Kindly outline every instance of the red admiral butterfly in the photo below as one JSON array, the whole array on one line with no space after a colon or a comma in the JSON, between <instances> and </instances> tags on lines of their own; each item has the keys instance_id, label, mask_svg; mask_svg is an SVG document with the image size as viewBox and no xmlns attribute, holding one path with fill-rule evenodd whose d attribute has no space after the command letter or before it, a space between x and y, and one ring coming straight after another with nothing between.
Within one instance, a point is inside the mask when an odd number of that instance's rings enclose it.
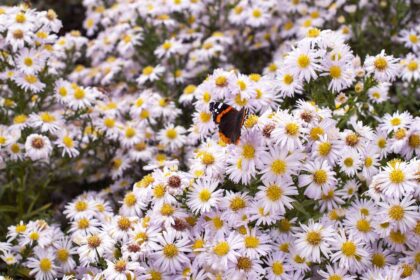
<instances>
[{"instance_id":1,"label":"red admiral butterfly","mask_svg":"<svg viewBox=\"0 0 420 280\"><path fill-rule=\"evenodd\" d=\"M241 134L241 129L248 111L243 108L239 111L229 105L223 103L217 102L210 102L210 111L212 112L214 121L219 127L219 135L222 141L227 144L232 143L236 144L239 142Z\"/></svg>"}]
</instances>

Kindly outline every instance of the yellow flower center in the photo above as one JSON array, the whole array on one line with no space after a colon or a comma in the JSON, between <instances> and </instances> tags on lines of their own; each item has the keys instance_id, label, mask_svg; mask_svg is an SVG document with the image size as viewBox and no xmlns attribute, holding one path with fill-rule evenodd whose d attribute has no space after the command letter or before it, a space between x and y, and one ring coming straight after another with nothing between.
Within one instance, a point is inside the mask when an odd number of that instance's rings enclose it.
<instances>
[{"instance_id":1,"label":"yellow flower center","mask_svg":"<svg viewBox=\"0 0 420 280\"><path fill-rule=\"evenodd\" d=\"M63 139L63 144L68 148L72 148L74 145L74 143L71 137L67 136L64 136Z\"/></svg>"},{"instance_id":2,"label":"yellow flower center","mask_svg":"<svg viewBox=\"0 0 420 280\"><path fill-rule=\"evenodd\" d=\"M299 126L295 123L288 123L285 127L286 132L288 135L295 136L298 134L299 130Z\"/></svg>"},{"instance_id":3,"label":"yellow flower center","mask_svg":"<svg viewBox=\"0 0 420 280\"><path fill-rule=\"evenodd\" d=\"M323 142L319 144L318 149L320 155L322 156L326 156L330 153L332 146L330 143L326 142Z\"/></svg>"},{"instance_id":4,"label":"yellow flower center","mask_svg":"<svg viewBox=\"0 0 420 280\"><path fill-rule=\"evenodd\" d=\"M134 128L130 127L128 127L125 131L125 135L127 138L131 138L135 136L136 134L136 130Z\"/></svg>"},{"instance_id":5,"label":"yellow flower center","mask_svg":"<svg viewBox=\"0 0 420 280\"><path fill-rule=\"evenodd\" d=\"M24 37L24 33L23 30L19 29L17 29L13 32L13 36L15 39L19 39L18 40L23 38Z\"/></svg>"},{"instance_id":6,"label":"yellow flower center","mask_svg":"<svg viewBox=\"0 0 420 280\"><path fill-rule=\"evenodd\" d=\"M238 169L242 170L242 158L239 158L236 165Z\"/></svg>"},{"instance_id":7,"label":"yellow flower center","mask_svg":"<svg viewBox=\"0 0 420 280\"><path fill-rule=\"evenodd\" d=\"M173 207L169 204L168 203L164 203L162 206L160 211L163 216L171 216L175 211Z\"/></svg>"},{"instance_id":8,"label":"yellow flower center","mask_svg":"<svg viewBox=\"0 0 420 280\"><path fill-rule=\"evenodd\" d=\"M211 114L210 114L206 112L200 112L200 120L204 123L208 123L211 119Z\"/></svg>"},{"instance_id":9,"label":"yellow flower center","mask_svg":"<svg viewBox=\"0 0 420 280\"><path fill-rule=\"evenodd\" d=\"M338 66L334 65L330 67L330 76L333 78L337 79L341 77L341 68Z\"/></svg>"},{"instance_id":10,"label":"yellow flower center","mask_svg":"<svg viewBox=\"0 0 420 280\"><path fill-rule=\"evenodd\" d=\"M101 240L98 236L94 235L90 236L89 236L87 240L88 245L92 248L96 248L100 245L102 241Z\"/></svg>"},{"instance_id":11,"label":"yellow flower center","mask_svg":"<svg viewBox=\"0 0 420 280\"><path fill-rule=\"evenodd\" d=\"M274 202L275 201L277 201L282 197L283 191L279 186L275 185L272 185L268 187L267 186L266 193L267 198Z\"/></svg>"},{"instance_id":12,"label":"yellow flower center","mask_svg":"<svg viewBox=\"0 0 420 280\"><path fill-rule=\"evenodd\" d=\"M238 15L239 13L240 15L243 11L243 7L241 6L235 6L234 11L234 13Z\"/></svg>"},{"instance_id":13,"label":"yellow flower center","mask_svg":"<svg viewBox=\"0 0 420 280\"><path fill-rule=\"evenodd\" d=\"M389 237L394 243L400 244L404 244L406 242L406 238L405 234L400 231L391 231Z\"/></svg>"},{"instance_id":14,"label":"yellow flower center","mask_svg":"<svg viewBox=\"0 0 420 280\"><path fill-rule=\"evenodd\" d=\"M372 259L371 261L373 265L379 268L381 268L385 266L386 262L386 260L383 254L379 253L375 253L372 255Z\"/></svg>"},{"instance_id":15,"label":"yellow flower center","mask_svg":"<svg viewBox=\"0 0 420 280\"><path fill-rule=\"evenodd\" d=\"M149 271L150 276L150 280L162 280L162 273L157 271Z\"/></svg>"},{"instance_id":16,"label":"yellow flower center","mask_svg":"<svg viewBox=\"0 0 420 280\"><path fill-rule=\"evenodd\" d=\"M247 271L251 269L252 267L252 261L247 257L239 257L237 261L237 268L240 269Z\"/></svg>"},{"instance_id":17,"label":"yellow flower center","mask_svg":"<svg viewBox=\"0 0 420 280\"><path fill-rule=\"evenodd\" d=\"M417 70L418 68L418 63L415 61L414 60L410 61L407 65L407 68L408 70L413 72Z\"/></svg>"},{"instance_id":18,"label":"yellow flower center","mask_svg":"<svg viewBox=\"0 0 420 280\"><path fill-rule=\"evenodd\" d=\"M354 133L349 133L351 134L347 135L345 141L346 139L346 144L349 146L353 147L357 145L359 141L359 137L358 135Z\"/></svg>"},{"instance_id":19,"label":"yellow flower center","mask_svg":"<svg viewBox=\"0 0 420 280\"><path fill-rule=\"evenodd\" d=\"M166 107L168 103L169 99L165 98L161 98L159 101L159 106L164 107Z\"/></svg>"},{"instance_id":20,"label":"yellow flower center","mask_svg":"<svg viewBox=\"0 0 420 280\"><path fill-rule=\"evenodd\" d=\"M50 271L52 267L52 263L50 259L46 258L42 258L39 263L39 267L42 272L48 272Z\"/></svg>"},{"instance_id":21,"label":"yellow flower center","mask_svg":"<svg viewBox=\"0 0 420 280\"><path fill-rule=\"evenodd\" d=\"M165 41L163 45L162 44L163 49L168 50L171 48L172 44L171 42L167 41Z\"/></svg>"},{"instance_id":22,"label":"yellow flower center","mask_svg":"<svg viewBox=\"0 0 420 280\"><path fill-rule=\"evenodd\" d=\"M382 138L380 138L379 140L378 138L377 144L379 148L384 149L386 146L386 139Z\"/></svg>"},{"instance_id":23,"label":"yellow flower center","mask_svg":"<svg viewBox=\"0 0 420 280\"><path fill-rule=\"evenodd\" d=\"M395 135L394 135L397 140L399 140L403 139L406 135L406 130L405 128L402 128L398 129L395 133Z\"/></svg>"},{"instance_id":24,"label":"yellow flower center","mask_svg":"<svg viewBox=\"0 0 420 280\"><path fill-rule=\"evenodd\" d=\"M319 36L320 34L320 30L317 28L310 28L307 32L307 36L310 38L315 38Z\"/></svg>"},{"instance_id":25,"label":"yellow flower center","mask_svg":"<svg viewBox=\"0 0 420 280\"><path fill-rule=\"evenodd\" d=\"M366 157L364 163L366 167L371 167L373 163L373 159L370 157Z\"/></svg>"},{"instance_id":26,"label":"yellow flower center","mask_svg":"<svg viewBox=\"0 0 420 280\"><path fill-rule=\"evenodd\" d=\"M307 68L310 64L310 58L309 56L305 54L301 54L301 56L300 54L297 60L297 63L300 68Z\"/></svg>"},{"instance_id":27,"label":"yellow flower center","mask_svg":"<svg viewBox=\"0 0 420 280\"><path fill-rule=\"evenodd\" d=\"M275 63L271 63L268 67L268 70L271 72L275 72L278 68L276 64Z\"/></svg>"},{"instance_id":28,"label":"yellow flower center","mask_svg":"<svg viewBox=\"0 0 420 280\"><path fill-rule=\"evenodd\" d=\"M218 230L222 228L224 224L223 220L219 217L217 216L212 219L212 220L214 227Z\"/></svg>"},{"instance_id":29,"label":"yellow flower center","mask_svg":"<svg viewBox=\"0 0 420 280\"><path fill-rule=\"evenodd\" d=\"M244 125L246 128L250 128L254 127L255 123L256 125L258 121L258 116L251 114L253 115L248 116L245 122L244 121Z\"/></svg>"},{"instance_id":30,"label":"yellow flower center","mask_svg":"<svg viewBox=\"0 0 420 280\"><path fill-rule=\"evenodd\" d=\"M55 121L57 119L54 117L55 116L46 112L44 112L40 114L40 117L43 122L47 123L51 123Z\"/></svg>"},{"instance_id":31,"label":"yellow flower center","mask_svg":"<svg viewBox=\"0 0 420 280\"><path fill-rule=\"evenodd\" d=\"M399 205L395 205L391 207L390 207L388 211L388 214L393 220L398 221L402 220L404 217L404 208Z\"/></svg>"},{"instance_id":32,"label":"yellow flower center","mask_svg":"<svg viewBox=\"0 0 420 280\"><path fill-rule=\"evenodd\" d=\"M243 99L240 93L238 93L235 97L234 99L235 103L242 107L246 105L248 103L248 99L244 98Z\"/></svg>"},{"instance_id":33,"label":"yellow flower center","mask_svg":"<svg viewBox=\"0 0 420 280\"><path fill-rule=\"evenodd\" d=\"M150 66L148 66L144 68L142 72L143 75L148 76L152 74L154 70L154 67Z\"/></svg>"},{"instance_id":34,"label":"yellow flower center","mask_svg":"<svg viewBox=\"0 0 420 280\"><path fill-rule=\"evenodd\" d=\"M179 252L177 246L173 244L168 244L164 246L163 250L163 254L168 258L173 258L177 256Z\"/></svg>"},{"instance_id":35,"label":"yellow flower center","mask_svg":"<svg viewBox=\"0 0 420 280\"><path fill-rule=\"evenodd\" d=\"M135 237L136 242L139 244L141 244L148 240L148 236L146 232L138 232Z\"/></svg>"},{"instance_id":36,"label":"yellow flower center","mask_svg":"<svg viewBox=\"0 0 420 280\"><path fill-rule=\"evenodd\" d=\"M285 23L283 27L286 31L287 31L292 29L294 25L292 21L289 21Z\"/></svg>"},{"instance_id":37,"label":"yellow flower center","mask_svg":"<svg viewBox=\"0 0 420 280\"><path fill-rule=\"evenodd\" d=\"M34 84L37 83L38 80L36 76L34 75L28 74L30 75L25 75L24 79L25 79L26 82L30 84Z\"/></svg>"},{"instance_id":38,"label":"yellow flower center","mask_svg":"<svg viewBox=\"0 0 420 280\"><path fill-rule=\"evenodd\" d=\"M118 225L119 229L123 230L121 231L126 231L131 228L131 220L130 222L129 218L125 217L120 217L118 221Z\"/></svg>"},{"instance_id":39,"label":"yellow flower center","mask_svg":"<svg viewBox=\"0 0 420 280\"><path fill-rule=\"evenodd\" d=\"M14 117L13 122L15 124L20 124L24 123L27 119L27 116L22 114L20 115L18 115Z\"/></svg>"},{"instance_id":40,"label":"yellow flower center","mask_svg":"<svg viewBox=\"0 0 420 280\"><path fill-rule=\"evenodd\" d=\"M414 256L415 262L416 264L420 264L420 252L416 253L415 258Z\"/></svg>"},{"instance_id":41,"label":"yellow flower center","mask_svg":"<svg viewBox=\"0 0 420 280\"><path fill-rule=\"evenodd\" d=\"M197 240L193 243L192 248L195 251L197 251L197 249L201 249L204 248L204 240L200 239Z\"/></svg>"},{"instance_id":42,"label":"yellow flower center","mask_svg":"<svg viewBox=\"0 0 420 280\"><path fill-rule=\"evenodd\" d=\"M243 91L247 88L247 87L246 83L242 80L238 80L237 83L237 84L242 92Z\"/></svg>"},{"instance_id":43,"label":"yellow flower center","mask_svg":"<svg viewBox=\"0 0 420 280\"><path fill-rule=\"evenodd\" d=\"M33 65L33 61L30 57L26 57L23 61L26 66L31 67Z\"/></svg>"},{"instance_id":44,"label":"yellow flower center","mask_svg":"<svg viewBox=\"0 0 420 280\"><path fill-rule=\"evenodd\" d=\"M288 85L292 84L294 80L293 76L289 74L285 74L283 77L283 82L287 85Z\"/></svg>"},{"instance_id":45,"label":"yellow flower center","mask_svg":"<svg viewBox=\"0 0 420 280\"><path fill-rule=\"evenodd\" d=\"M364 219L360 219L359 221L358 219L356 226L358 230L365 233L370 231L371 229L370 223L366 220Z\"/></svg>"},{"instance_id":46,"label":"yellow flower center","mask_svg":"<svg viewBox=\"0 0 420 280\"><path fill-rule=\"evenodd\" d=\"M143 119L147 119L150 115L149 111L147 109L143 109L140 114L140 118Z\"/></svg>"},{"instance_id":47,"label":"yellow flower center","mask_svg":"<svg viewBox=\"0 0 420 280\"><path fill-rule=\"evenodd\" d=\"M290 252L289 248L289 244L288 243L284 243L280 245L279 246L279 250L285 253L289 253Z\"/></svg>"},{"instance_id":48,"label":"yellow flower center","mask_svg":"<svg viewBox=\"0 0 420 280\"><path fill-rule=\"evenodd\" d=\"M230 209L235 212L236 212L246 207L246 203L245 200L238 196L235 196L230 202Z\"/></svg>"},{"instance_id":49,"label":"yellow flower center","mask_svg":"<svg viewBox=\"0 0 420 280\"><path fill-rule=\"evenodd\" d=\"M276 275L282 275L284 272L284 268L282 263L277 261L275 261L274 263L273 261L272 268L272 272Z\"/></svg>"},{"instance_id":50,"label":"yellow flower center","mask_svg":"<svg viewBox=\"0 0 420 280\"><path fill-rule=\"evenodd\" d=\"M321 169L314 172L313 177L315 183L319 185L325 184L327 181L328 175L326 171Z\"/></svg>"},{"instance_id":51,"label":"yellow flower center","mask_svg":"<svg viewBox=\"0 0 420 280\"><path fill-rule=\"evenodd\" d=\"M82 200L80 200L76 202L75 205L75 210L79 212L85 211L86 210L88 206L86 202Z\"/></svg>"},{"instance_id":52,"label":"yellow flower center","mask_svg":"<svg viewBox=\"0 0 420 280\"><path fill-rule=\"evenodd\" d=\"M260 18L262 15L262 11L259 9L254 9L252 13L253 17L258 18Z\"/></svg>"},{"instance_id":53,"label":"yellow flower center","mask_svg":"<svg viewBox=\"0 0 420 280\"><path fill-rule=\"evenodd\" d=\"M204 102L206 103L210 103L209 102L211 99L211 94L208 92L204 92L202 97Z\"/></svg>"},{"instance_id":54,"label":"yellow flower center","mask_svg":"<svg viewBox=\"0 0 420 280\"><path fill-rule=\"evenodd\" d=\"M344 255L348 257L355 256L356 252L356 246L353 242L349 241L347 241L343 243L341 247L341 250Z\"/></svg>"},{"instance_id":55,"label":"yellow flower center","mask_svg":"<svg viewBox=\"0 0 420 280\"><path fill-rule=\"evenodd\" d=\"M420 135L418 134L413 134L409 136L408 142L410 147L414 149L418 148L420 145Z\"/></svg>"},{"instance_id":56,"label":"yellow flower center","mask_svg":"<svg viewBox=\"0 0 420 280\"><path fill-rule=\"evenodd\" d=\"M215 84L219 87L223 87L227 85L227 78L223 76L220 76L215 79Z\"/></svg>"},{"instance_id":57,"label":"yellow flower center","mask_svg":"<svg viewBox=\"0 0 420 280\"><path fill-rule=\"evenodd\" d=\"M351 158L346 158L344 161L345 166L349 167L353 166L354 160Z\"/></svg>"},{"instance_id":58,"label":"yellow flower center","mask_svg":"<svg viewBox=\"0 0 420 280\"><path fill-rule=\"evenodd\" d=\"M166 191L165 190L165 186L162 184L157 185L153 190L153 194L155 196L153 197L160 198L164 196Z\"/></svg>"},{"instance_id":59,"label":"yellow flower center","mask_svg":"<svg viewBox=\"0 0 420 280\"><path fill-rule=\"evenodd\" d=\"M121 273L126 270L126 265L127 263L123 259L119 259L115 264L114 266L115 270L119 272L120 273ZM127 279L129 279L128 276Z\"/></svg>"},{"instance_id":60,"label":"yellow flower center","mask_svg":"<svg viewBox=\"0 0 420 280\"><path fill-rule=\"evenodd\" d=\"M26 22L26 18L25 14L21 13L23 12L18 12L20 13L16 14L15 19L17 23L21 23L21 24Z\"/></svg>"},{"instance_id":61,"label":"yellow flower center","mask_svg":"<svg viewBox=\"0 0 420 280\"><path fill-rule=\"evenodd\" d=\"M187 85L189 86L185 87L184 92L183 90L184 94L189 95L193 93L194 93L195 89L196 91L196 86L194 85Z\"/></svg>"},{"instance_id":62,"label":"yellow flower center","mask_svg":"<svg viewBox=\"0 0 420 280\"><path fill-rule=\"evenodd\" d=\"M25 232L27 227L26 226L25 224L18 224L20 225L16 225L16 230L15 228L16 233L20 233Z\"/></svg>"},{"instance_id":63,"label":"yellow flower center","mask_svg":"<svg viewBox=\"0 0 420 280\"><path fill-rule=\"evenodd\" d=\"M416 44L418 41L419 40L417 35L415 34L409 34L409 35L408 37L410 42L414 44Z\"/></svg>"},{"instance_id":64,"label":"yellow flower center","mask_svg":"<svg viewBox=\"0 0 420 280\"><path fill-rule=\"evenodd\" d=\"M369 210L366 208L361 208L360 211L360 213L366 216L370 215L369 214Z\"/></svg>"},{"instance_id":65,"label":"yellow flower center","mask_svg":"<svg viewBox=\"0 0 420 280\"><path fill-rule=\"evenodd\" d=\"M201 190L199 194L199 198L202 202L206 202L210 200L211 196L211 192L207 189L202 189L204 190Z\"/></svg>"},{"instance_id":66,"label":"yellow flower center","mask_svg":"<svg viewBox=\"0 0 420 280\"><path fill-rule=\"evenodd\" d=\"M255 155L255 149L252 145L248 144L244 144L243 146L242 155L244 158L249 159L253 159Z\"/></svg>"},{"instance_id":67,"label":"yellow flower center","mask_svg":"<svg viewBox=\"0 0 420 280\"><path fill-rule=\"evenodd\" d=\"M401 124L401 119L397 117L396 117L392 119L391 118L390 122L392 126L397 126Z\"/></svg>"},{"instance_id":68,"label":"yellow flower center","mask_svg":"<svg viewBox=\"0 0 420 280\"><path fill-rule=\"evenodd\" d=\"M112 168L115 169L119 169L117 168L121 167L122 163L123 163L122 159L116 158L112 160Z\"/></svg>"},{"instance_id":69,"label":"yellow flower center","mask_svg":"<svg viewBox=\"0 0 420 280\"><path fill-rule=\"evenodd\" d=\"M230 251L230 247L228 243L225 241L221 241L223 242L219 242L216 246L213 247L213 251L217 256L221 257L226 255Z\"/></svg>"},{"instance_id":70,"label":"yellow flower center","mask_svg":"<svg viewBox=\"0 0 420 280\"><path fill-rule=\"evenodd\" d=\"M245 247L248 248L257 248L259 246L260 242L260 241L257 237L253 236L246 236L245 239Z\"/></svg>"},{"instance_id":71,"label":"yellow flower center","mask_svg":"<svg viewBox=\"0 0 420 280\"><path fill-rule=\"evenodd\" d=\"M320 233L316 231L308 231L306 235L306 240L310 245L314 246L318 246L321 242L322 238Z\"/></svg>"},{"instance_id":72,"label":"yellow flower center","mask_svg":"<svg viewBox=\"0 0 420 280\"><path fill-rule=\"evenodd\" d=\"M289 232L291 228L291 224L289 220L286 218L284 218L280 220L278 224L278 229L282 232Z\"/></svg>"},{"instance_id":73,"label":"yellow flower center","mask_svg":"<svg viewBox=\"0 0 420 280\"><path fill-rule=\"evenodd\" d=\"M388 64L387 60L383 57L379 57L374 60L374 65L376 69L380 71L384 71L388 66Z\"/></svg>"},{"instance_id":74,"label":"yellow flower center","mask_svg":"<svg viewBox=\"0 0 420 280\"><path fill-rule=\"evenodd\" d=\"M173 140L174 139L177 137L177 131L173 128L171 128L166 131L166 135L168 138Z\"/></svg>"},{"instance_id":75,"label":"yellow flower center","mask_svg":"<svg viewBox=\"0 0 420 280\"><path fill-rule=\"evenodd\" d=\"M86 218L81 218L78 222L78 228L80 229L84 229L88 228L90 224L88 219Z\"/></svg>"},{"instance_id":76,"label":"yellow flower center","mask_svg":"<svg viewBox=\"0 0 420 280\"><path fill-rule=\"evenodd\" d=\"M104 125L108 128L113 128L115 125L115 120L111 118L105 118L104 121Z\"/></svg>"},{"instance_id":77,"label":"yellow flower center","mask_svg":"<svg viewBox=\"0 0 420 280\"><path fill-rule=\"evenodd\" d=\"M400 169L393 169L389 174L389 178L391 182L395 184L399 184L405 181L405 177L404 172Z\"/></svg>"},{"instance_id":78,"label":"yellow flower center","mask_svg":"<svg viewBox=\"0 0 420 280\"><path fill-rule=\"evenodd\" d=\"M410 265L408 264L404 264L402 265L403 271L401 276L404 278L408 277L412 275L414 268Z\"/></svg>"},{"instance_id":79,"label":"yellow flower center","mask_svg":"<svg viewBox=\"0 0 420 280\"><path fill-rule=\"evenodd\" d=\"M127 193L124 198L124 204L131 207L132 206L133 206L137 203L137 199L134 193L130 192L131 193Z\"/></svg>"},{"instance_id":80,"label":"yellow flower center","mask_svg":"<svg viewBox=\"0 0 420 280\"><path fill-rule=\"evenodd\" d=\"M320 136L324 134L325 132L323 128L318 126L319 127L315 127L311 129L309 135L311 139L315 141L318 140L319 140Z\"/></svg>"},{"instance_id":81,"label":"yellow flower center","mask_svg":"<svg viewBox=\"0 0 420 280\"><path fill-rule=\"evenodd\" d=\"M274 160L271 165L271 171L277 175L280 175L285 173L287 169L287 165L285 161L281 160Z\"/></svg>"},{"instance_id":82,"label":"yellow flower center","mask_svg":"<svg viewBox=\"0 0 420 280\"><path fill-rule=\"evenodd\" d=\"M56 252L57 259L61 262L66 262L68 260L69 256L69 251L65 248L61 248L60 250L59 248Z\"/></svg>"},{"instance_id":83,"label":"yellow flower center","mask_svg":"<svg viewBox=\"0 0 420 280\"><path fill-rule=\"evenodd\" d=\"M32 232L29 234L29 238L34 241L37 241L39 238L40 237L38 232Z\"/></svg>"}]
</instances>

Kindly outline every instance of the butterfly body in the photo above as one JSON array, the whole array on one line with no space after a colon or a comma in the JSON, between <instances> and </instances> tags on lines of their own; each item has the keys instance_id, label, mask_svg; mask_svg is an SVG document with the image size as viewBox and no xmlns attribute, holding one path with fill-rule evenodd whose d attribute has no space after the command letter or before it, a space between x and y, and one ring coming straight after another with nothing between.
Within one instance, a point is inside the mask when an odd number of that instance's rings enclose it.
<instances>
[{"instance_id":1,"label":"butterfly body","mask_svg":"<svg viewBox=\"0 0 420 280\"><path fill-rule=\"evenodd\" d=\"M222 141L228 144L231 143L236 144L239 142L241 134L241 129L244 121L247 114L247 110L243 108L239 111L229 105L223 103L217 102L210 102L210 111L212 112L214 121L219 127L219 135Z\"/></svg>"}]
</instances>

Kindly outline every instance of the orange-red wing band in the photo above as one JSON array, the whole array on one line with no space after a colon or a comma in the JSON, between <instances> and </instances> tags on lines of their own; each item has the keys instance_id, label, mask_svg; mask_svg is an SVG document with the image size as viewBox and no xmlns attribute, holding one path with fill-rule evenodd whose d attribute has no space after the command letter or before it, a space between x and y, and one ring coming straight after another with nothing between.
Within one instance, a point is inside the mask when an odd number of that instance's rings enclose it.
<instances>
[{"instance_id":1,"label":"orange-red wing band","mask_svg":"<svg viewBox=\"0 0 420 280\"><path fill-rule=\"evenodd\" d=\"M222 141L226 144L230 144L231 143L230 139L221 132L219 132L219 136Z\"/></svg>"},{"instance_id":2,"label":"orange-red wing band","mask_svg":"<svg viewBox=\"0 0 420 280\"><path fill-rule=\"evenodd\" d=\"M224 110L217 115L216 119L216 123L220 123L221 120L223 116L233 109L234 108L230 106Z\"/></svg>"}]
</instances>

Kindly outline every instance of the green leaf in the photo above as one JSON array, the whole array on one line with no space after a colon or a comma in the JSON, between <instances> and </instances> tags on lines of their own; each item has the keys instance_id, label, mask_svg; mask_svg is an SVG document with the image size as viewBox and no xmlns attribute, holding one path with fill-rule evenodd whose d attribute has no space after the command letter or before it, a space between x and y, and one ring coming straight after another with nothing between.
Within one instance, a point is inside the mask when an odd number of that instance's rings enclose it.
<instances>
[{"instance_id":1,"label":"green leaf","mask_svg":"<svg viewBox=\"0 0 420 280\"><path fill-rule=\"evenodd\" d=\"M0 208L0 212L17 212L17 210L15 206L7 205L1 205Z\"/></svg>"},{"instance_id":2,"label":"green leaf","mask_svg":"<svg viewBox=\"0 0 420 280\"><path fill-rule=\"evenodd\" d=\"M49 208L52 204L53 203L48 203L43 206L31 212L24 215L23 218L26 219L27 219L36 215L39 213L43 212L44 211Z\"/></svg>"}]
</instances>

